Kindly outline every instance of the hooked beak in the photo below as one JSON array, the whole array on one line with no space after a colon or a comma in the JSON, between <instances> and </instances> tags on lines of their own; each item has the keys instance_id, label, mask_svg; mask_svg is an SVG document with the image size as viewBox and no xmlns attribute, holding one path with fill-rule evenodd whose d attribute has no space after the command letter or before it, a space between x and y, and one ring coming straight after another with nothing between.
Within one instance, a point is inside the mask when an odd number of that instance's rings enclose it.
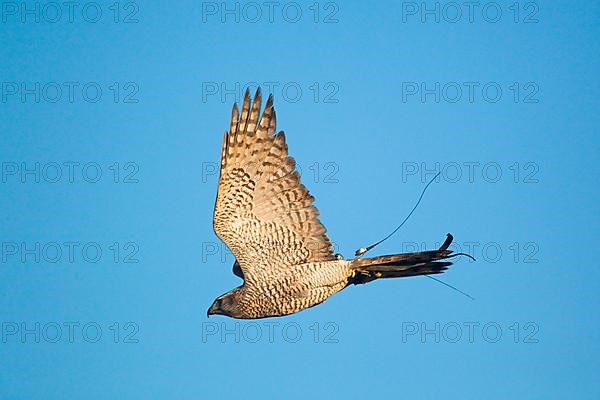
<instances>
[{"instance_id":1,"label":"hooked beak","mask_svg":"<svg viewBox=\"0 0 600 400\"><path fill-rule=\"evenodd\" d=\"M207 318L211 315L216 314L218 313L218 309L214 303L213 303L209 309L207 311Z\"/></svg>"}]
</instances>

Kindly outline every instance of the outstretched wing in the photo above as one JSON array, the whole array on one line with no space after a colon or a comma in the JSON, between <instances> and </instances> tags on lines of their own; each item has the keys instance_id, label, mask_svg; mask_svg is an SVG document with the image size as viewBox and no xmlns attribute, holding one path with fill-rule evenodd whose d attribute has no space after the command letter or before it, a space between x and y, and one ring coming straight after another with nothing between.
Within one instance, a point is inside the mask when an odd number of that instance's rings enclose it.
<instances>
[{"instance_id":1,"label":"outstretched wing","mask_svg":"<svg viewBox=\"0 0 600 400\"><path fill-rule=\"evenodd\" d=\"M332 246L325 229L318 219L319 212L312 204L314 200L300 180L293 157L289 157L283 131L275 134L276 118L270 95L260 120L261 94L259 88L252 103L247 89L240 115L236 104L233 108L229 132L225 132L222 149L219 186L215 207L213 224L215 232L227 245L238 259L245 282L255 282L271 279L283 268L305 262L334 260Z\"/></svg>"}]
</instances>

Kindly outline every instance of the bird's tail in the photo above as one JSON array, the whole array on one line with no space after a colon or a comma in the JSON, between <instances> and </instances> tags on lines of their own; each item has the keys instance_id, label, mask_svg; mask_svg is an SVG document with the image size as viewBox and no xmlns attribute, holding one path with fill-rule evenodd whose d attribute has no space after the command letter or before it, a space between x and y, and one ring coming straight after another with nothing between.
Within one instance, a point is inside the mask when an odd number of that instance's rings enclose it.
<instances>
[{"instance_id":1,"label":"bird's tail","mask_svg":"<svg viewBox=\"0 0 600 400\"><path fill-rule=\"evenodd\" d=\"M355 271L351 279L350 283L357 284L362 284L367 283L376 279L387 278L408 277L412 276L438 274L442 273L453 263L447 260L453 257L461 255L472 257L463 253L453 253L453 251L448 249L453 239L452 235L448 234L446 240L438 250L411 253L388 255L370 258L357 258L353 260L351 266Z\"/></svg>"}]
</instances>

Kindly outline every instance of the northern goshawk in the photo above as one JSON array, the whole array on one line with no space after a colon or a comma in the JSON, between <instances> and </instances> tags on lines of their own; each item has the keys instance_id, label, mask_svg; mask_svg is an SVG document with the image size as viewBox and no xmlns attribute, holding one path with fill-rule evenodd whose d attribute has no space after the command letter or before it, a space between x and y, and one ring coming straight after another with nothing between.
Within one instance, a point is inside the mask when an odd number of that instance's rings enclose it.
<instances>
[{"instance_id":1,"label":"northern goshawk","mask_svg":"<svg viewBox=\"0 0 600 400\"><path fill-rule=\"evenodd\" d=\"M235 318L261 318L287 315L317 305L351 284L363 284L377 279L415 276L443 273L452 263L447 259L456 255L448 247L453 239L450 233L439 250L346 260L334 255L326 230L318 218L319 212L313 205L314 199L302 183L293 158L289 157L284 132L276 133L276 118L271 95L267 101L261 116L261 93L259 88L252 102L247 89L240 114L236 103L233 108L229 130L225 132L222 147L219 182L213 222L215 232L231 250L236 258L232 272L244 280L242 285L217 298L208 310L208 315L219 314Z\"/></svg>"}]
</instances>

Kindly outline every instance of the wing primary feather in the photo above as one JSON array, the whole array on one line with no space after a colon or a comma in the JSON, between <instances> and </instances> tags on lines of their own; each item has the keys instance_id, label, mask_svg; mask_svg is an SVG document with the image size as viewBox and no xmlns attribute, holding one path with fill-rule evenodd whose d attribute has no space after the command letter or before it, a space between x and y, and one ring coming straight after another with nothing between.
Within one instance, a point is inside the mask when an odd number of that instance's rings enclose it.
<instances>
[{"instance_id":1,"label":"wing primary feather","mask_svg":"<svg viewBox=\"0 0 600 400\"><path fill-rule=\"evenodd\" d=\"M223 140L221 158L221 171L223 171L225 167L227 158L228 138L228 133L226 130L224 133Z\"/></svg>"},{"instance_id":2,"label":"wing primary feather","mask_svg":"<svg viewBox=\"0 0 600 400\"><path fill-rule=\"evenodd\" d=\"M238 122L239 116L239 112L237 104L235 102L232 111L232 112L230 124L230 134L235 135L237 131Z\"/></svg>"},{"instance_id":3,"label":"wing primary feather","mask_svg":"<svg viewBox=\"0 0 600 400\"><path fill-rule=\"evenodd\" d=\"M276 127L276 112L273 108L272 115L268 129L268 136L271 137L275 135Z\"/></svg>"},{"instance_id":4,"label":"wing primary feather","mask_svg":"<svg viewBox=\"0 0 600 400\"><path fill-rule=\"evenodd\" d=\"M262 101L260 88L258 88L252 103L251 109L247 123L246 127L246 131L247 135L252 136L256 130L259 115Z\"/></svg>"},{"instance_id":5,"label":"wing primary feather","mask_svg":"<svg viewBox=\"0 0 600 400\"><path fill-rule=\"evenodd\" d=\"M256 133L257 135L257 139L265 140L269 139L269 130L274 111L273 104L273 100L272 95L270 95L265 105L265 108L261 117L260 121L259 126Z\"/></svg>"},{"instance_id":6,"label":"wing primary feather","mask_svg":"<svg viewBox=\"0 0 600 400\"><path fill-rule=\"evenodd\" d=\"M242 107L241 115L238 123L237 132L241 133L245 132L246 126L247 121L250 110L250 104L251 102L250 97L250 93L249 89L246 89L243 102ZM237 135L240 137L238 143L241 139L241 135Z\"/></svg>"}]
</instances>

